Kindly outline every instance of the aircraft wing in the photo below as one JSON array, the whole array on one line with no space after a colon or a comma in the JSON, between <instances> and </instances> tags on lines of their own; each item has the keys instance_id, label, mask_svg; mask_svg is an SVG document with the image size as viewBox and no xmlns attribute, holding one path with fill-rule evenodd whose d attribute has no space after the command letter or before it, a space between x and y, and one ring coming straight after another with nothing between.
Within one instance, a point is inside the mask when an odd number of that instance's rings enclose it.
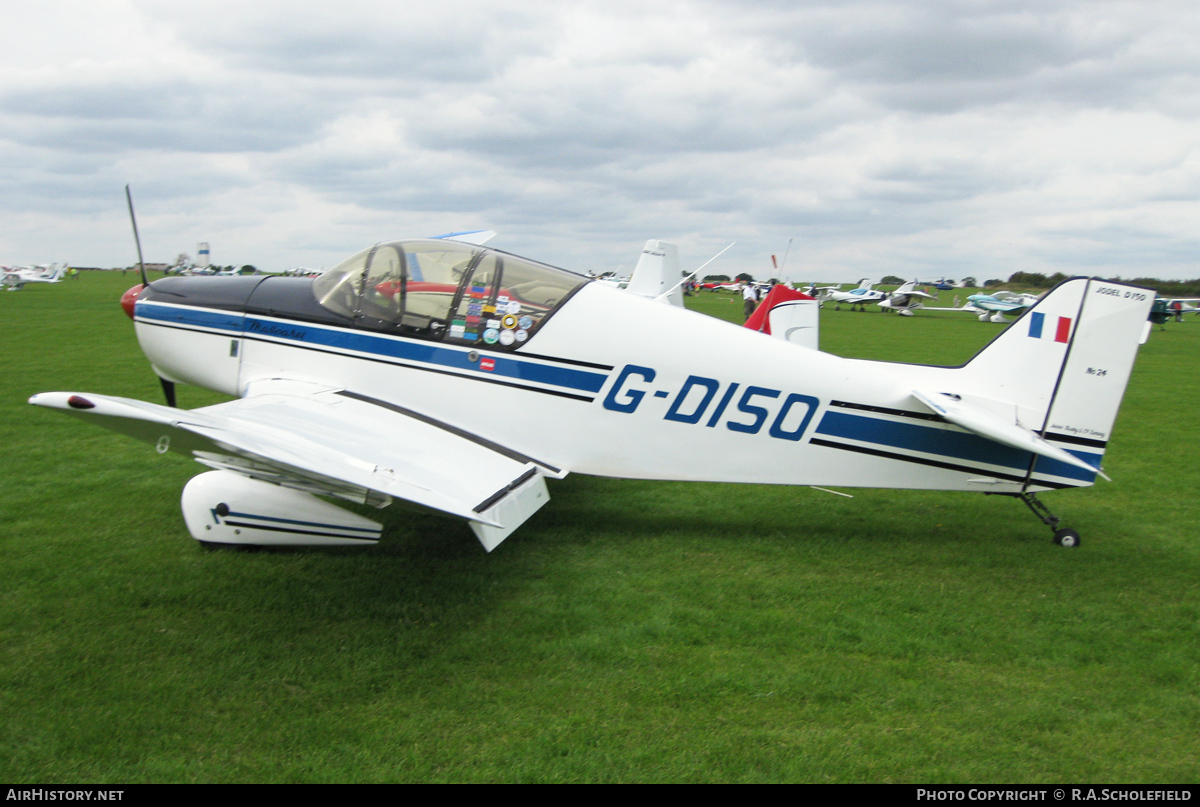
<instances>
[{"instance_id":1,"label":"aircraft wing","mask_svg":"<svg viewBox=\"0 0 1200 807\"><path fill-rule=\"evenodd\" d=\"M454 240L474 245L481 246L495 236L497 232L493 230L478 230L476 231L462 231L433 236L430 238L440 240Z\"/></svg>"},{"instance_id":2,"label":"aircraft wing","mask_svg":"<svg viewBox=\"0 0 1200 807\"><path fill-rule=\"evenodd\" d=\"M489 552L547 500L543 476L565 476L562 470L412 410L333 387L303 382L275 380L254 384L243 399L193 410L181 410L131 399L81 393L51 392L32 396L32 404L58 409L156 445L159 454L170 450L190 456L205 465L300 490L382 506L396 498L467 520ZM508 498L523 500L519 508Z\"/></svg>"},{"instance_id":3,"label":"aircraft wing","mask_svg":"<svg viewBox=\"0 0 1200 807\"><path fill-rule=\"evenodd\" d=\"M965 305L956 307L923 306L923 310L930 311L942 311L963 312L977 315L987 313L995 313L984 309L969 303ZM1007 310L1001 313L1011 313Z\"/></svg>"}]
</instances>

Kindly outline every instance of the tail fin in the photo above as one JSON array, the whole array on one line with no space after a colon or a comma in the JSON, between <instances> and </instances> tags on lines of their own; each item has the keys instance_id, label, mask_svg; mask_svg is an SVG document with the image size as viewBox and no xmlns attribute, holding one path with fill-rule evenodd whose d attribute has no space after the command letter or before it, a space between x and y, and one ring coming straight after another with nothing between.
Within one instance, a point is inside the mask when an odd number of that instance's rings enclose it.
<instances>
[{"instance_id":1,"label":"tail fin","mask_svg":"<svg viewBox=\"0 0 1200 807\"><path fill-rule=\"evenodd\" d=\"M676 245L668 242L653 239L647 241L645 246L628 284L627 290L635 294L653 299L658 297L669 290L666 301L683 308L683 294L679 284L681 276Z\"/></svg>"},{"instance_id":2,"label":"tail fin","mask_svg":"<svg viewBox=\"0 0 1200 807\"><path fill-rule=\"evenodd\" d=\"M772 335L777 338L807 347L815 350L819 349L819 304L816 299L803 292L796 291L781 284L775 284L746 322L745 327Z\"/></svg>"},{"instance_id":3,"label":"tail fin","mask_svg":"<svg viewBox=\"0 0 1200 807\"><path fill-rule=\"evenodd\" d=\"M984 390L994 412L1001 401L1013 406L1017 424L1098 468L1129 379L1147 317L1155 295L1152 290L1095 279L1073 278L1056 286L978 354L964 368L973 389ZM1049 472L1043 467L1039 476Z\"/></svg>"}]
</instances>

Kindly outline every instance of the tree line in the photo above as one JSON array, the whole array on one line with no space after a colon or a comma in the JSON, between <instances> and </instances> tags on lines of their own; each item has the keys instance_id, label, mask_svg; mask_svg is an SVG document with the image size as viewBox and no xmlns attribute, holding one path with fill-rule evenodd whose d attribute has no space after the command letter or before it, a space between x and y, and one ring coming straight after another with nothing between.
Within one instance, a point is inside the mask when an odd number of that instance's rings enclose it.
<instances>
[{"instance_id":1,"label":"tree line","mask_svg":"<svg viewBox=\"0 0 1200 807\"><path fill-rule=\"evenodd\" d=\"M1121 282L1155 289L1159 294L1167 296L1200 296L1200 279L1174 281L1155 278L1145 278L1123 279L1119 277L1104 278L1114 282ZM1007 284L1037 288L1050 288L1067 279L1069 276L1060 272L1048 276L1042 273L1016 272L1008 278Z\"/></svg>"}]
</instances>

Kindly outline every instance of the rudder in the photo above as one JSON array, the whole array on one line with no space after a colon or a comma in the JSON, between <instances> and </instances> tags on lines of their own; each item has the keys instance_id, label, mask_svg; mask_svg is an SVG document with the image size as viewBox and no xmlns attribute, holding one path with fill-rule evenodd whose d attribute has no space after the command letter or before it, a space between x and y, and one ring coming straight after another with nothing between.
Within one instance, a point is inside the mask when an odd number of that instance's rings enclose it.
<instances>
[{"instance_id":1,"label":"rudder","mask_svg":"<svg viewBox=\"0 0 1200 807\"><path fill-rule=\"evenodd\" d=\"M1016 407L1018 424L1098 468L1130 376L1144 326L1155 295L1152 290L1083 277L1066 280L1044 296L967 364L966 371L991 390L995 399L1011 402ZM1030 472L1074 480L1069 484L1090 483L1092 479L1065 472L1061 464L1040 457Z\"/></svg>"}]
</instances>

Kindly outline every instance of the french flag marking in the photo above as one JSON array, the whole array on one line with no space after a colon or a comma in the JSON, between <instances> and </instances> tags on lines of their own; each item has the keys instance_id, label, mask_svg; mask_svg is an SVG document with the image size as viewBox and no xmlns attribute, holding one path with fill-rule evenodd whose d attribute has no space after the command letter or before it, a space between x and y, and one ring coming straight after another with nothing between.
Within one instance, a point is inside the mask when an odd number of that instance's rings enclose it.
<instances>
[{"instance_id":1,"label":"french flag marking","mask_svg":"<svg viewBox=\"0 0 1200 807\"><path fill-rule=\"evenodd\" d=\"M1045 328L1045 314L1040 312L1030 312L1029 317L1029 324L1028 337L1042 339ZM1054 341L1061 343L1067 343L1070 337L1072 317L1058 317L1054 333Z\"/></svg>"},{"instance_id":2,"label":"french flag marking","mask_svg":"<svg viewBox=\"0 0 1200 807\"><path fill-rule=\"evenodd\" d=\"M1041 338L1044 323L1045 315L1039 312L1033 312L1029 314L1030 319L1028 335L1033 338Z\"/></svg>"}]
</instances>

